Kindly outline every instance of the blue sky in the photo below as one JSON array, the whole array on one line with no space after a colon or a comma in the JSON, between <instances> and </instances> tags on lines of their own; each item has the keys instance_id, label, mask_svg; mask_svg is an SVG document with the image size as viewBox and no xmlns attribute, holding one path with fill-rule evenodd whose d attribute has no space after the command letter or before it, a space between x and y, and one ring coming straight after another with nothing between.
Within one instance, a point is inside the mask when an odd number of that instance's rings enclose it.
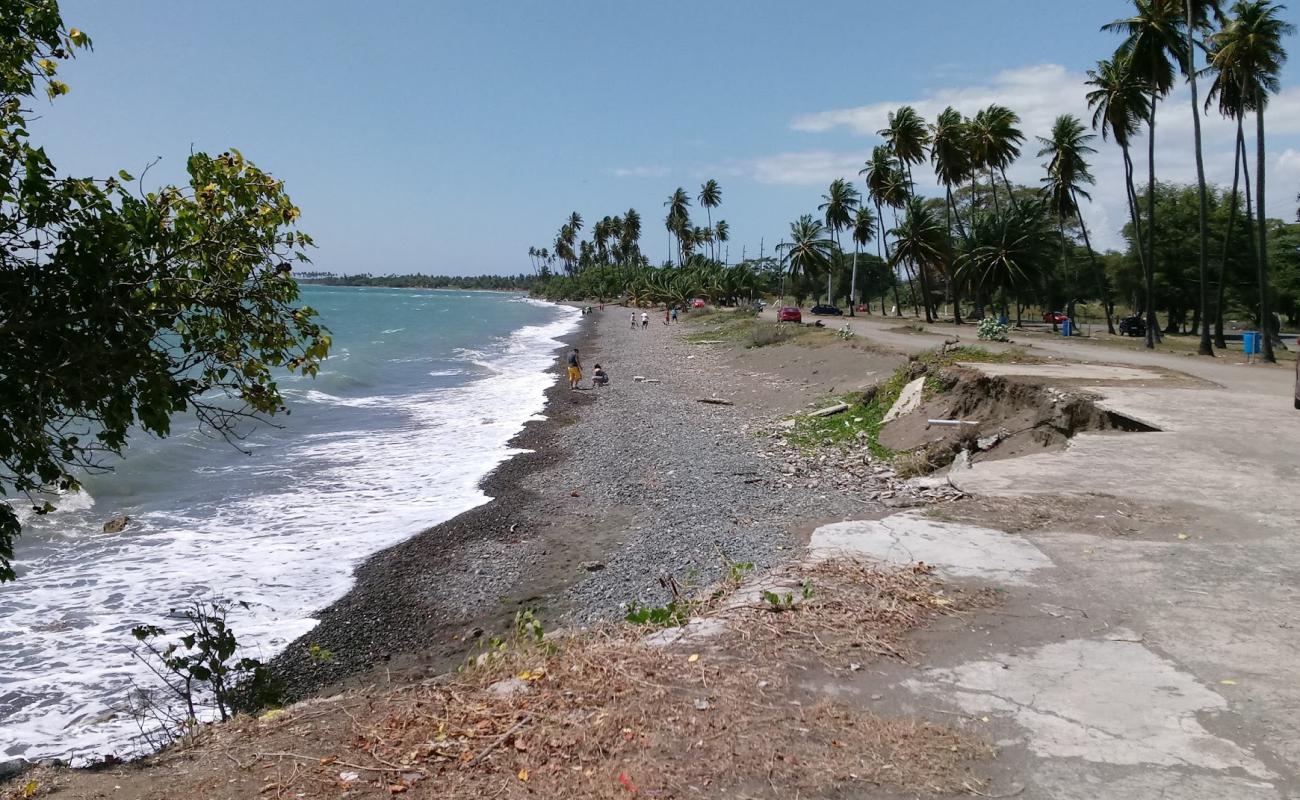
<instances>
[{"instance_id":1,"label":"blue sky","mask_svg":"<svg viewBox=\"0 0 1300 800\"><path fill-rule=\"evenodd\" d=\"M73 92L42 111L34 132L63 170L77 175L134 171L161 155L150 179L179 181L189 148L216 152L233 146L285 181L318 245L314 263L332 271L475 273L528 271L527 247L549 245L559 224L576 208L588 221L636 207L645 219L644 250L657 261L667 252L662 203L679 184L694 195L709 176L722 183L733 260L765 243L768 252L798 214L814 211L833 177L855 177L887 109L912 102L929 118L950 102L965 112L997 100L1022 113L1026 133L1040 135L1058 112L1084 113L1082 74L1119 41L1097 28L1130 8L1120 0L915 0L906 3L858 2L539 0L512 2L346 2L336 0L194 2L63 0L64 19L90 33L96 48L61 71ZM1270 112L1270 214L1292 217L1300 178L1300 73L1293 62ZM1163 177L1192 180L1190 107L1178 93L1163 107L1157 131L1157 168ZM1099 184L1088 218L1102 244L1115 244L1124 208L1118 150L1099 141L1095 163ZM1212 179L1231 181L1231 129L1207 119L1207 168ZM1011 178L1035 184L1040 174L1034 148L1030 144Z\"/></svg>"}]
</instances>

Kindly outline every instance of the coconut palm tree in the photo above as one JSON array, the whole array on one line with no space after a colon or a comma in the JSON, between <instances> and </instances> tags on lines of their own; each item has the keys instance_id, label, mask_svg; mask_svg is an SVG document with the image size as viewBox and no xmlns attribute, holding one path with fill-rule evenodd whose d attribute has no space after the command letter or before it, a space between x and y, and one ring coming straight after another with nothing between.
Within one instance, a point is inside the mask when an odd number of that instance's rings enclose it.
<instances>
[{"instance_id":1,"label":"coconut palm tree","mask_svg":"<svg viewBox=\"0 0 1300 800\"><path fill-rule=\"evenodd\" d=\"M1255 205L1259 215L1259 223L1256 227L1256 256L1260 299L1259 306L1262 337L1262 359L1269 362L1275 361L1272 338L1274 334L1268 291L1267 228L1264 220L1266 207L1265 144L1265 126L1264 115L1270 95L1279 89L1278 76L1287 56L1281 39L1294 32L1295 26L1281 19L1280 14L1284 7L1265 0L1239 0L1231 9L1232 16L1223 29L1211 37L1211 68L1221 73L1226 71L1239 77L1243 98L1248 95L1250 105L1256 116L1256 164Z\"/></svg>"},{"instance_id":2,"label":"coconut palm tree","mask_svg":"<svg viewBox=\"0 0 1300 800\"><path fill-rule=\"evenodd\" d=\"M1114 335L1113 309L1106 277L1097 260L1079 204L1079 197L1091 200L1089 193L1081 187L1094 184L1095 180L1089 169L1086 156L1098 152L1089 144L1097 136L1086 133L1082 122L1072 115L1057 116L1049 138L1037 137L1041 147L1037 157L1048 157L1042 191L1050 209L1057 217L1063 230L1063 224L1073 218L1078 222L1107 317L1108 331Z\"/></svg>"},{"instance_id":3,"label":"coconut palm tree","mask_svg":"<svg viewBox=\"0 0 1300 800\"><path fill-rule=\"evenodd\" d=\"M877 132L882 136L890 150L907 176L908 193L912 192L914 184L910 165L922 163L926 158L926 149L930 142L929 128L917 111L912 106L904 106L888 115L888 127Z\"/></svg>"},{"instance_id":4,"label":"coconut palm tree","mask_svg":"<svg viewBox=\"0 0 1300 800\"><path fill-rule=\"evenodd\" d=\"M678 264L680 266L685 257L685 253L682 241L682 234L689 225L689 214L690 198L682 187L678 187L663 205L669 209L665 219L665 226L671 236L676 238L677 246Z\"/></svg>"},{"instance_id":5,"label":"coconut palm tree","mask_svg":"<svg viewBox=\"0 0 1300 800\"><path fill-rule=\"evenodd\" d=\"M779 244L777 249L781 259L785 262L788 273L792 278L800 274L809 276L823 269L829 269L831 259L835 251L835 244L826 234L826 228L810 214L806 214L790 224L790 241ZM784 296L784 285L781 292Z\"/></svg>"},{"instance_id":6,"label":"coconut palm tree","mask_svg":"<svg viewBox=\"0 0 1300 800\"><path fill-rule=\"evenodd\" d=\"M1150 275L1154 272L1155 209L1155 134L1157 102L1172 90L1176 77L1174 65L1187 63L1184 10L1181 2L1174 0L1134 0L1135 15L1103 25L1102 30L1122 33L1125 37L1117 52L1130 56L1130 67L1146 86L1148 94L1148 112L1145 118L1148 130L1148 166L1146 263ZM1147 312L1147 346L1153 348L1159 334L1154 313L1152 291L1148 285Z\"/></svg>"},{"instance_id":7,"label":"coconut palm tree","mask_svg":"<svg viewBox=\"0 0 1300 800\"><path fill-rule=\"evenodd\" d=\"M922 302L927 323L934 321L931 311L931 295L927 272L934 269L943 269L950 261L951 240L946 229L923 199L913 196L908 199L903 220L890 232L895 238L894 257L898 262L911 265L918 272L923 294Z\"/></svg>"},{"instance_id":8,"label":"coconut palm tree","mask_svg":"<svg viewBox=\"0 0 1300 800\"><path fill-rule=\"evenodd\" d=\"M842 178L836 178L830 185L827 193L822 196L823 202L817 209L823 212L825 224L835 241L837 253L843 253L839 235L841 230L851 227L853 221L852 214L859 204L860 194L848 181ZM833 277L834 269L828 270L827 282L827 303L834 306L833 289Z\"/></svg>"},{"instance_id":9,"label":"coconut palm tree","mask_svg":"<svg viewBox=\"0 0 1300 800\"><path fill-rule=\"evenodd\" d=\"M712 229L711 210L719 206L721 202L722 194L720 187L716 180L710 178L702 185L697 199L701 207L705 208L709 228ZM714 261L717 260L716 248L713 254Z\"/></svg>"},{"instance_id":10,"label":"coconut palm tree","mask_svg":"<svg viewBox=\"0 0 1300 800\"><path fill-rule=\"evenodd\" d=\"M1229 206L1229 213L1221 256L1215 310L1214 347L1226 349L1223 327L1226 280L1226 266L1229 255L1229 248L1236 219L1243 173L1246 177L1245 184L1247 205L1251 204L1249 173L1246 163L1244 120L1247 113L1253 113L1256 93L1253 87L1254 76L1240 73L1237 65L1223 57L1219 52L1220 41L1217 35L1211 35L1207 41L1209 49L1207 72L1214 76L1204 103L1207 111L1211 105L1217 103L1220 115L1236 122L1236 143L1234 155L1234 174ZM1278 90L1276 84L1271 91Z\"/></svg>"},{"instance_id":11,"label":"coconut palm tree","mask_svg":"<svg viewBox=\"0 0 1300 800\"><path fill-rule=\"evenodd\" d=\"M978 112L968 125L969 146L973 161L981 168L987 170L995 211L998 207L997 190L995 179L995 171L1000 174L1006 187L1010 202L1014 205L1016 201L1005 171L1020 155L1019 146L1026 138L1018 126L1021 120L1015 112L1001 105L993 104Z\"/></svg>"},{"instance_id":12,"label":"coconut palm tree","mask_svg":"<svg viewBox=\"0 0 1300 800\"><path fill-rule=\"evenodd\" d=\"M713 226L715 239L720 246L723 245L729 241L729 226L726 220L721 219Z\"/></svg>"},{"instance_id":13,"label":"coconut palm tree","mask_svg":"<svg viewBox=\"0 0 1300 800\"><path fill-rule=\"evenodd\" d=\"M878 250L883 247L883 258L886 263L893 265L894 261L884 225L883 207L887 205L892 209L897 210L905 205L908 194L907 181L901 170L894 161L893 152L888 145L878 145L873 150L871 158L859 172L859 176L864 176L868 191L868 195L876 207L877 223L880 227L880 236L877 240ZM902 317L902 309L898 294L898 288L896 280L894 286L895 306L897 315Z\"/></svg>"},{"instance_id":14,"label":"coconut palm tree","mask_svg":"<svg viewBox=\"0 0 1300 800\"><path fill-rule=\"evenodd\" d=\"M640 214L633 208L629 208L623 217L620 240L620 248L624 256L625 261L634 261L639 260L639 241L642 225Z\"/></svg>"},{"instance_id":15,"label":"coconut palm tree","mask_svg":"<svg viewBox=\"0 0 1300 800\"><path fill-rule=\"evenodd\" d=\"M1146 347L1154 348L1154 273L1149 251L1143 248L1143 231L1138 210L1138 201L1134 185L1134 168L1130 150L1132 139L1150 111L1145 99L1148 93L1146 81L1132 69L1132 53L1117 52L1112 59L1099 61L1095 70L1089 70L1087 85L1096 87L1086 95L1089 106L1093 110L1092 127L1101 132L1103 139L1112 138L1121 148L1125 172L1126 191L1137 256L1144 278L1146 315L1148 319Z\"/></svg>"},{"instance_id":16,"label":"coconut palm tree","mask_svg":"<svg viewBox=\"0 0 1300 800\"><path fill-rule=\"evenodd\" d=\"M1199 236L1200 316L1201 321L1198 354L1213 356L1213 349L1210 337L1209 311L1208 224L1208 202L1204 168L1201 124L1197 81L1196 54L1198 47L1195 34L1208 32L1211 20L1222 21L1221 0L1183 0L1186 38L1183 71L1189 82L1193 120L1194 145L1198 184L1198 232Z\"/></svg>"},{"instance_id":17,"label":"coconut palm tree","mask_svg":"<svg viewBox=\"0 0 1300 800\"><path fill-rule=\"evenodd\" d=\"M950 225L954 218L962 237L966 235L953 198L952 187L960 184L971 174L972 156L970 148L970 133L968 123L960 112L949 106L936 118L936 122L931 131L932 139L930 157L937 179L945 187L948 219Z\"/></svg>"},{"instance_id":18,"label":"coconut palm tree","mask_svg":"<svg viewBox=\"0 0 1300 800\"><path fill-rule=\"evenodd\" d=\"M959 234L965 239L967 234L954 200L952 186L961 184L972 172L972 155L970 147L970 129L964 117L952 107L947 107L937 118L932 130L930 157L936 176L945 189L945 223L951 234L952 223L955 219ZM949 283L952 294L955 324L962 325L960 284L952 279Z\"/></svg>"},{"instance_id":19,"label":"coconut palm tree","mask_svg":"<svg viewBox=\"0 0 1300 800\"><path fill-rule=\"evenodd\" d=\"M860 203L854 214L851 234L854 244L854 251L851 276L849 312L851 316L856 316L855 310L857 301L856 289L857 267L859 248L868 244L875 238L875 228L877 221L869 206Z\"/></svg>"}]
</instances>

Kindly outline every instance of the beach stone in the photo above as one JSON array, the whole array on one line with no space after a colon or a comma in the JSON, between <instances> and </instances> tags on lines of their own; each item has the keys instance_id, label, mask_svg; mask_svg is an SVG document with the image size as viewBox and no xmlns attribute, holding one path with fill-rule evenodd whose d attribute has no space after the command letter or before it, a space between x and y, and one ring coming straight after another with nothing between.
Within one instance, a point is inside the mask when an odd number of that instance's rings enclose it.
<instances>
[{"instance_id":1,"label":"beach stone","mask_svg":"<svg viewBox=\"0 0 1300 800\"><path fill-rule=\"evenodd\" d=\"M590 572L594 572L602 570L605 568L605 563L598 561L583 561L579 563L579 567L584 570Z\"/></svg>"},{"instance_id":2,"label":"beach stone","mask_svg":"<svg viewBox=\"0 0 1300 800\"><path fill-rule=\"evenodd\" d=\"M883 422L887 423L899 417L916 410L921 404L924 386L925 376L913 380L906 385L900 393L898 398L883 418Z\"/></svg>"},{"instance_id":3,"label":"beach stone","mask_svg":"<svg viewBox=\"0 0 1300 800\"><path fill-rule=\"evenodd\" d=\"M524 694L527 694L532 690L528 683L521 679L516 677L512 677L491 684L486 690L490 695L501 698L509 698Z\"/></svg>"},{"instance_id":4,"label":"beach stone","mask_svg":"<svg viewBox=\"0 0 1300 800\"><path fill-rule=\"evenodd\" d=\"M109 520L104 523L102 529L106 533L115 533L123 531L130 521L130 517L125 515L120 515Z\"/></svg>"}]
</instances>

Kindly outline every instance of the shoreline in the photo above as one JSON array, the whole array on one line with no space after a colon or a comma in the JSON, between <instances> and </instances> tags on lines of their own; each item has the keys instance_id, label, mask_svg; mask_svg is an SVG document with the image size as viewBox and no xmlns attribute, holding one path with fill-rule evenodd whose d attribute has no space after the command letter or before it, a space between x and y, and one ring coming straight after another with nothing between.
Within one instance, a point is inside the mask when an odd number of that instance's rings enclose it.
<instances>
[{"instance_id":1,"label":"shoreline","mask_svg":"<svg viewBox=\"0 0 1300 800\"><path fill-rule=\"evenodd\" d=\"M518 524L517 509L529 503L528 492L519 486L519 477L563 461L552 445L556 429L568 424L570 411L558 366L547 369L556 379L546 390L541 419L531 420L505 444L507 448L522 450L491 469L477 485L491 499L368 557L353 570L353 584L347 593L316 613L317 623L312 630L291 642L268 663L275 677L284 684L285 703L346 688L351 680L379 668L392 672L440 672L457 664L469 648L457 632L512 619L514 611L467 615L464 610L430 596L430 583L439 580L447 595L454 595L461 567L473 566L454 563L461 550L494 543L492 537ZM589 320L581 317L575 330L563 336L555 355L587 341L591 334ZM312 644L330 651L331 661L311 658Z\"/></svg>"},{"instance_id":2,"label":"shoreline","mask_svg":"<svg viewBox=\"0 0 1300 800\"><path fill-rule=\"evenodd\" d=\"M564 346L580 348L587 372L602 360L614 379L609 388L571 392L562 379L558 347L542 420L528 422L509 444L527 450L498 465L479 485L493 499L368 558L355 570L352 590L317 614L318 625L271 660L272 672L284 682L286 702L366 684L430 677L461 665L482 641L510 627L518 611L534 611L548 629L621 619L630 605L666 605L677 591L688 592L724 578L734 565L765 570L798 556L813 526L883 510L877 486L794 481L781 444L768 436L777 418L802 407L831 388L872 382L901 357L844 348L823 348L820 352L843 363L823 364L797 343L758 350L693 346L683 339L686 324L667 326L654 319L646 330L628 328L625 307L612 306L581 319ZM698 403L700 394L733 398L733 407ZM331 653L329 662L310 657L312 644ZM651 377L654 382L632 382L633 375Z\"/></svg>"}]
</instances>

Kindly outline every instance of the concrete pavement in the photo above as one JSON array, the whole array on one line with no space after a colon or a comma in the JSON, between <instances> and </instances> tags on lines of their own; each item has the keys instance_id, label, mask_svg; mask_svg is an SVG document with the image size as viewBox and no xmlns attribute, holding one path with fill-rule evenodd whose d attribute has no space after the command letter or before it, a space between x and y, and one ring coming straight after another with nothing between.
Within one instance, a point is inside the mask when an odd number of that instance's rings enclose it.
<instances>
[{"instance_id":1,"label":"concrete pavement","mask_svg":"<svg viewBox=\"0 0 1300 800\"><path fill-rule=\"evenodd\" d=\"M813 533L813 548L848 551L893 562L926 561L952 580L996 587L1004 602L995 610L926 633L924 668L890 667L866 678L901 711L933 715L987 733L1003 746L996 779L986 796L1104 800L1108 798L1300 798L1300 480L1300 412L1291 408L1293 369L1130 350L1068 340L1034 340L1031 353L1055 359L1122 365L1141 372L1091 388L1106 408L1160 429L1154 433L1079 433L1065 451L983 462L953 470L948 480L982 504L974 522L942 522L916 512L825 526ZM884 323L860 317L826 323L848 324L869 341L912 352L933 348L951 333L900 333L894 320ZM1011 370L1049 383L1077 372L1051 363ZM1167 370L1185 371L1199 382L1150 380ZM1123 521L1122 536L1101 519ZM1025 507L1043 510L1025 524ZM973 344L973 326L959 333Z\"/></svg>"}]
</instances>

